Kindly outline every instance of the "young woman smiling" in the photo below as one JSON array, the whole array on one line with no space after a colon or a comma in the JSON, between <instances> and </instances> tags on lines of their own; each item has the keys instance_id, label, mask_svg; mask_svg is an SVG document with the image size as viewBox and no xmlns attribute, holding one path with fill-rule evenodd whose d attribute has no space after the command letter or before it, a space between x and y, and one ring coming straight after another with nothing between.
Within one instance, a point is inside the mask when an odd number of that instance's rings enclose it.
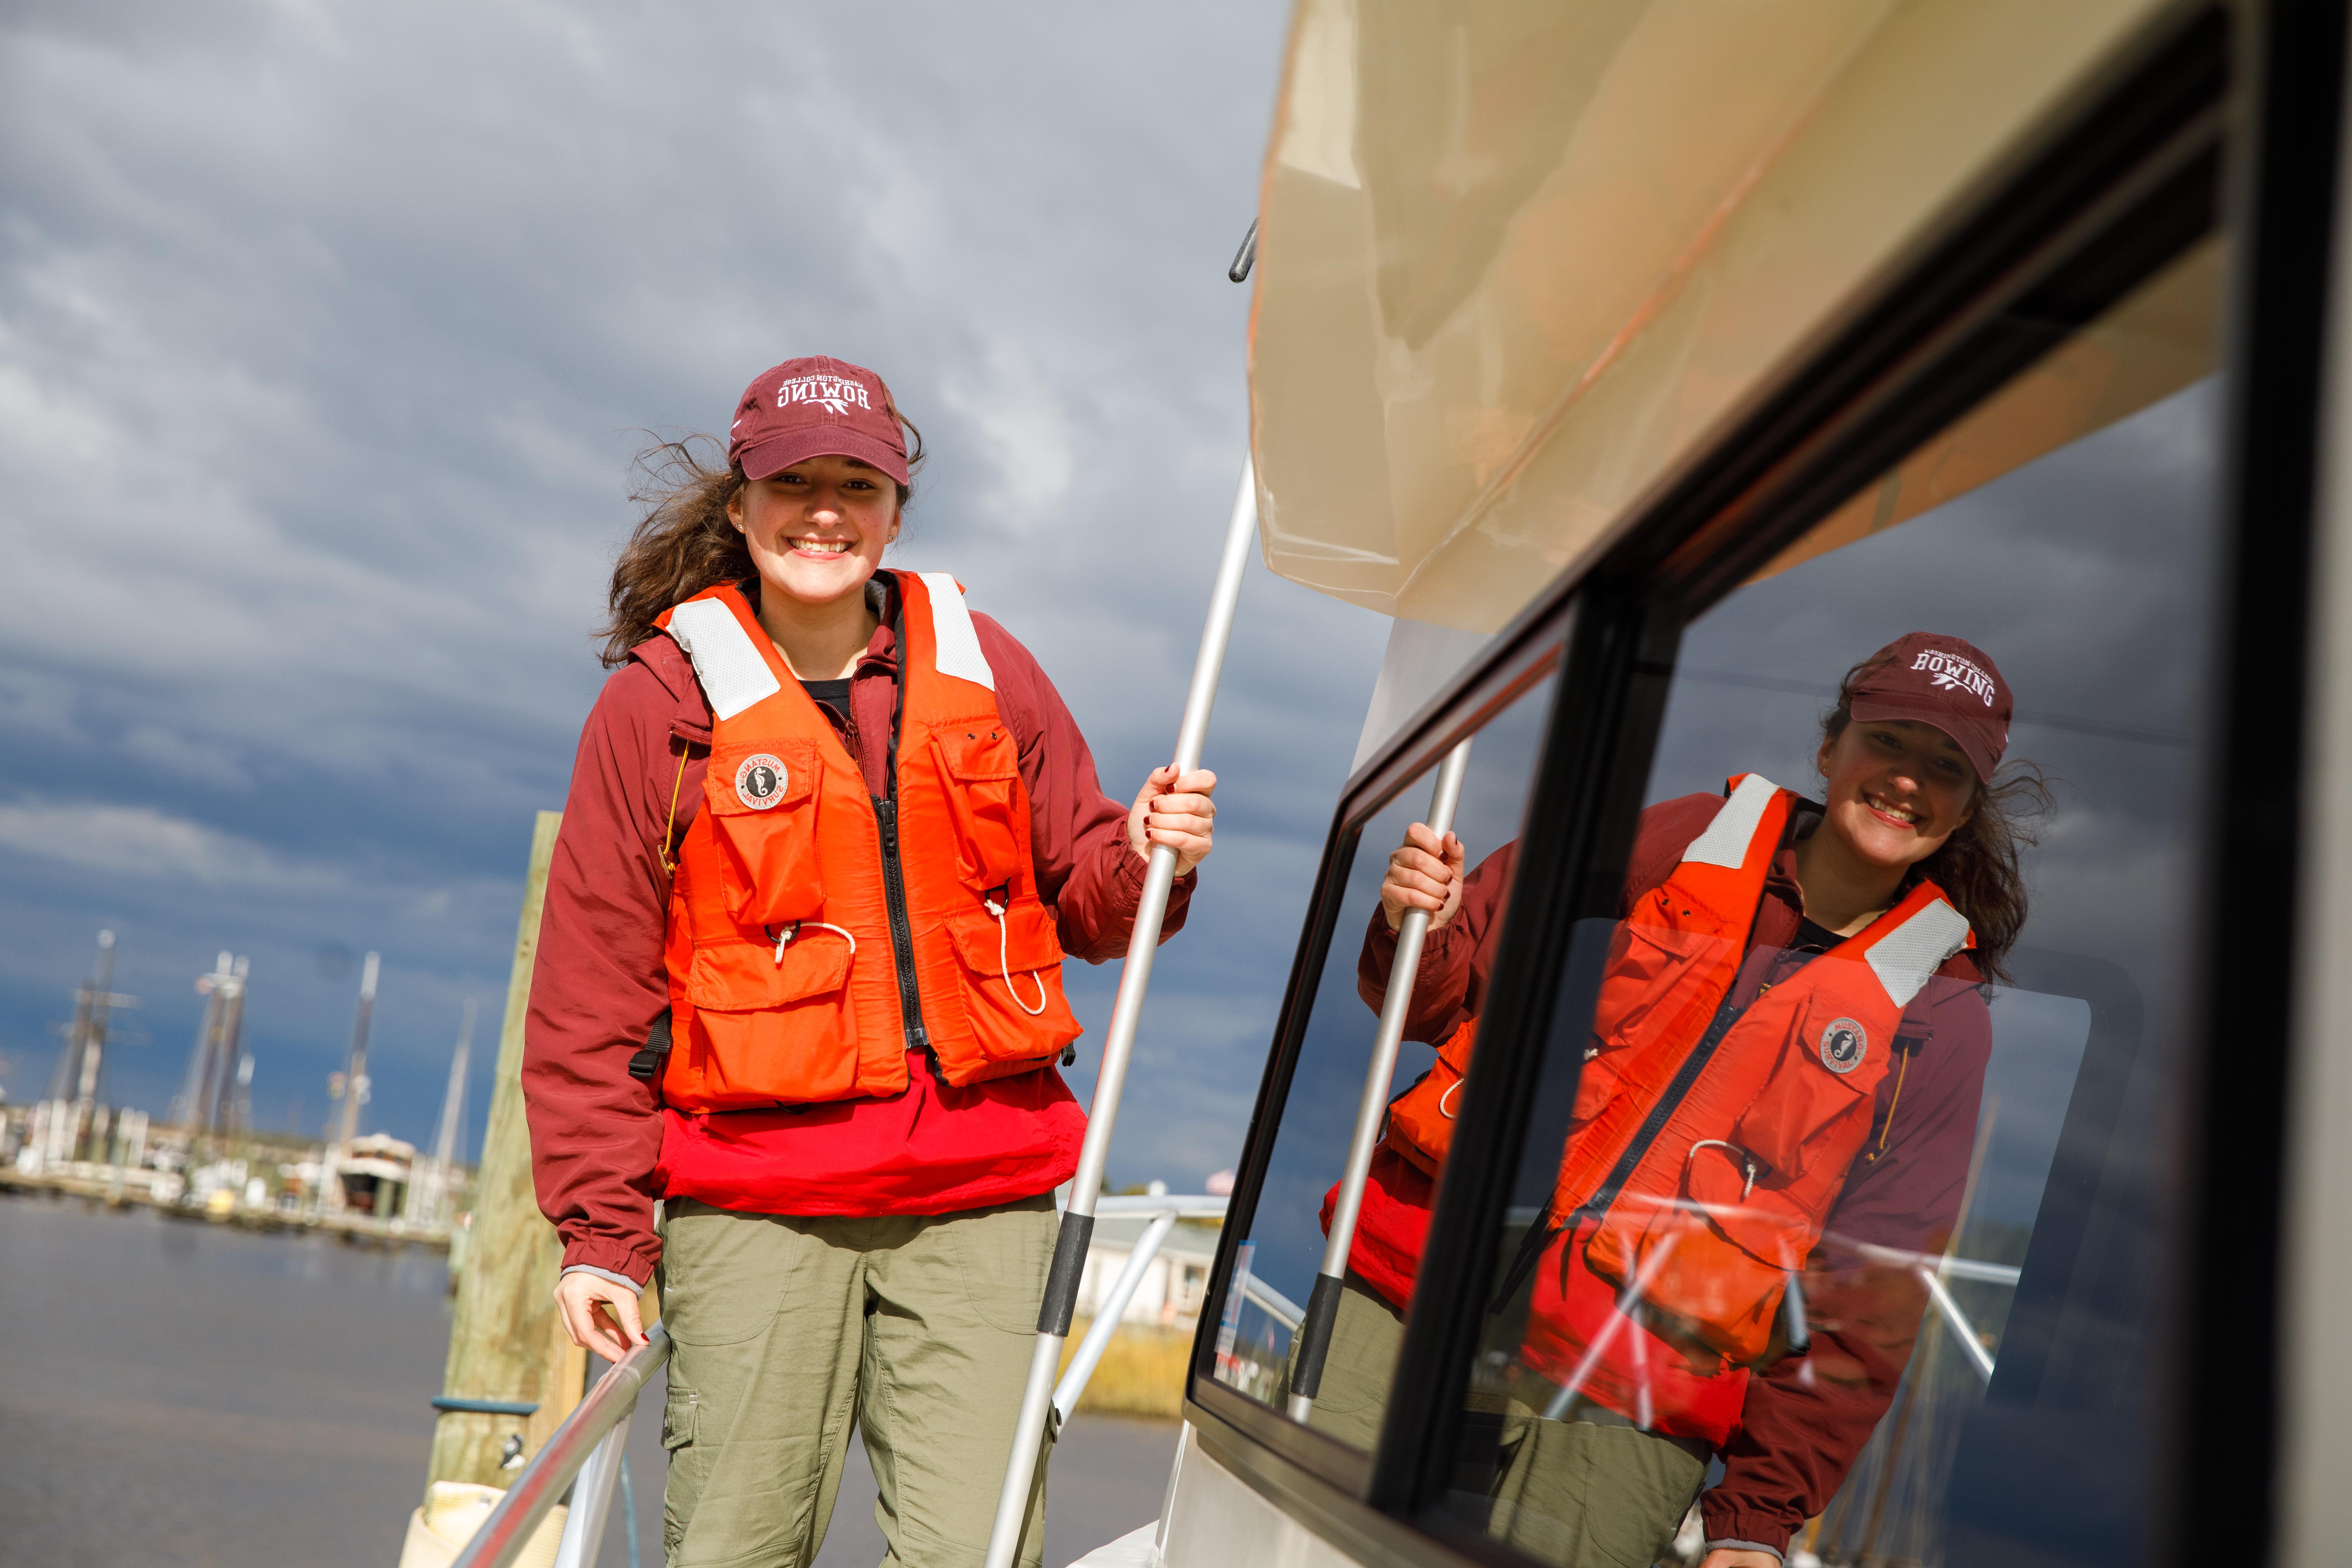
<instances>
[{"instance_id":1,"label":"young woman smiling","mask_svg":"<svg viewBox=\"0 0 2352 1568\"><path fill-rule=\"evenodd\" d=\"M1959 638L1914 632L1849 669L1818 739L1819 804L1752 774L1643 811L1552 1198L1508 1271L1524 1335L1487 1348L1523 1371L1503 1426L1490 1528L1558 1564L1649 1563L1699 1499L1710 1544L1701 1568L1777 1565L1793 1531L1827 1505L1891 1398L1909 1356L1926 1297L1915 1275L1887 1258L1940 1251L1957 1220L1991 1039L1983 982L1997 978L2027 916L2018 858L2018 812L2047 798L2030 766L1998 779L2012 700L1991 658ZM1360 963L1360 991L1378 1009L1405 910L1432 911L1405 1034L1442 1048L1433 1070L1397 1099L1371 1170L1314 1423L1359 1444L1376 1433L1497 942L1517 846L1504 845L1465 878L1465 846L1416 823L1391 858ZM1726 1474L1700 1498L1710 1461Z\"/></svg>"},{"instance_id":2,"label":"young woman smiling","mask_svg":"<svg viewBox=\"0 0 2352 1568\"><path fill-rule=\"evenodd\" d=\"M762 374L740 400L723 471L670 446L613 577L604 658L616 667L585 726L546 894L523 1068L539 1199L566 1245L557 1299L572 1338L614 1359L642 1338L637 1293L656 1272L670 1337L666 1536L670 1564L807 1563L824 1539L853 1425L867 1445L894 1563L969 1564L984 1552L1053 1243L1053 1189L1074 1173L1085 1118L1057 1074L1079 1030L1060 993L1065 954L1097 963L1125 951L1151 843L1174 847L1181 875L1165 929L1180 928L1196 866L1212 847L1213 774L1157 770L1128 807L1103 796L1085 740L1035 659L990 618L966 610L953 577L880 567L900 528L921 443L874 373L834 359L799 359ZM1041 1555L1042 1486L1022 1548L1030 1564Z\"/></svg>"}]
</instances>

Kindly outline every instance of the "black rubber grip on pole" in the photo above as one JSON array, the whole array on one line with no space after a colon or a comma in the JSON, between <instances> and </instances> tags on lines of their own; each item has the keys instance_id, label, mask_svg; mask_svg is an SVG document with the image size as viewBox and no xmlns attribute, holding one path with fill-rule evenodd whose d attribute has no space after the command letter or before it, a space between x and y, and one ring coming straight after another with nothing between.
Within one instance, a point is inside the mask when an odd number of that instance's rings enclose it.
<instances>
[{"instance_id":1,"label":"black rubber grip on pole","mask_svg":"<svg viewBox=\"0 0 2352 1568\"><path fill-rule=\"evenodd\" d=\"M1318 1273L1309 1297L1299 1331L1298 1353L1295 1359L1289 1390L1292 1394L1311 1399L1316 1396L1334 1328L1342 1289L1342 1280Z\"/></svg>"},{"instance_id":2,"label":"black rubber grip on pole","mask_svg":"<svg viewBox=\"0 0 2352 1568\"><path fill-rule=\"evenodd\" d=\"M1038 1321L1038 1333L1066 1338L1069 1331L1090 1243L1094 1216L1066 1210L1063 1215Z\"/></svg>"}]
</instances>

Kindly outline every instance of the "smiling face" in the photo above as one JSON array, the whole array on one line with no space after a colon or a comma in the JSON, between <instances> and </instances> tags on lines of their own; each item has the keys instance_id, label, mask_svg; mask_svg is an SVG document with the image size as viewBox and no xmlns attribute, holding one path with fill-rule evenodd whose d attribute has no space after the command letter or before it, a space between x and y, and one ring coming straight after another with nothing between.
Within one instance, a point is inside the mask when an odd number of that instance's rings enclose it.
<instances>
[{"instance_id":1,"label":"smiling face","mask_svg":"<svg viewBox=\"0 0 2352 1568\"><path fill-rule=\"evenodd\" d=\"M1916 721L1852 721L1818 752L1817 763L1827 783L1825 828L1836 834L1852 854L1869 866L1897 873L1934 854L1971 816L1978 781L1975 770L1957 743L1940 729Z\"/></svg>"},{"instance_id":2,"label":"smiling face","mask_svg":"<svg viewBox=\"0 0 2352 1568\"><path fill-rule=\"evenodd\" d=\"M895 482L878 469L854 458L826 454L801 461L765 479L750 481L728 508L729 518L745 537L764 587L800 604L816 607L861 594L899 528L899 503Z\"/></svg>"}]
</instances>

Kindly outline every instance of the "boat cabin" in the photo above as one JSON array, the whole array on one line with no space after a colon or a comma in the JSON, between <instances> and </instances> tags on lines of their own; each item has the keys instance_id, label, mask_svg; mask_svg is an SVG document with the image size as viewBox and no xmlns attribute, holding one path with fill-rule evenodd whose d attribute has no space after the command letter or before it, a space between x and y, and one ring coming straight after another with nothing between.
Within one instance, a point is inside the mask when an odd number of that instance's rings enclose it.
<instances>
[{"instance_id":1,"label":"boat cabin","mask_svg":"<svg viewBox=\"0 0 2352 1568\"><path fill-rule=\"evenodd\" d=\"M1353 773L1337 803L1199 1315L1179 1458L1162 1519L1087 1561L1188 1567L1682 1562L1763 1547L1794 1563L2342 1563L2352 1537L2352 1364L2334 1334L2352 1278L2352 512L2343 141L2345 8L2130 0L1403 5L1299 0L1264 169L1249 353L1261 550L1282 576L1396 618ZM1836 908L1790 878L1830 832L1832 851L1949 833L1971 852L1909 865L1885 910ZM1382 903L1390 858L1436 823L1459 840L1457 890L1434 917ZM1914 634L1895 670L1977 748L1865 698L1871 656Z\"/></svg>"}]
</instances>

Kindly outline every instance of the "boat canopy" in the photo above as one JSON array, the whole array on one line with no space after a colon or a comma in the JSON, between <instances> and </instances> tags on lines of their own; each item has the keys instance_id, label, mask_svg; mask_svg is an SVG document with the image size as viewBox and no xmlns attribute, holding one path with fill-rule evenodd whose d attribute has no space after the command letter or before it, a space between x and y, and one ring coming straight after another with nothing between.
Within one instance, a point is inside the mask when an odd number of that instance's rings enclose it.
<instances>
[{"instance_id":1,"label":"boat canopy","mask_svg":"<svg viewBox=\"0 0 2352 1568\"><path fill-rule=\"evenodd\" d=\"M1391 640L1390 665L1417 667L1410 693L1385 674L1359 758L1543 588L1608 544L1640 508L2006 175L2163 6L2162 0L1592 0L1574 6L1528 0L1438 8L1400 0L1302 0L1296 11L1263 184L1251 342L1251 410L1263 554L1271 570L1313 589L1409 621ZM1915 455L1767 569L1772 571L1900 521L2177 390L2212 367L2214 241Z\"/></svg>"}]
</instances>

